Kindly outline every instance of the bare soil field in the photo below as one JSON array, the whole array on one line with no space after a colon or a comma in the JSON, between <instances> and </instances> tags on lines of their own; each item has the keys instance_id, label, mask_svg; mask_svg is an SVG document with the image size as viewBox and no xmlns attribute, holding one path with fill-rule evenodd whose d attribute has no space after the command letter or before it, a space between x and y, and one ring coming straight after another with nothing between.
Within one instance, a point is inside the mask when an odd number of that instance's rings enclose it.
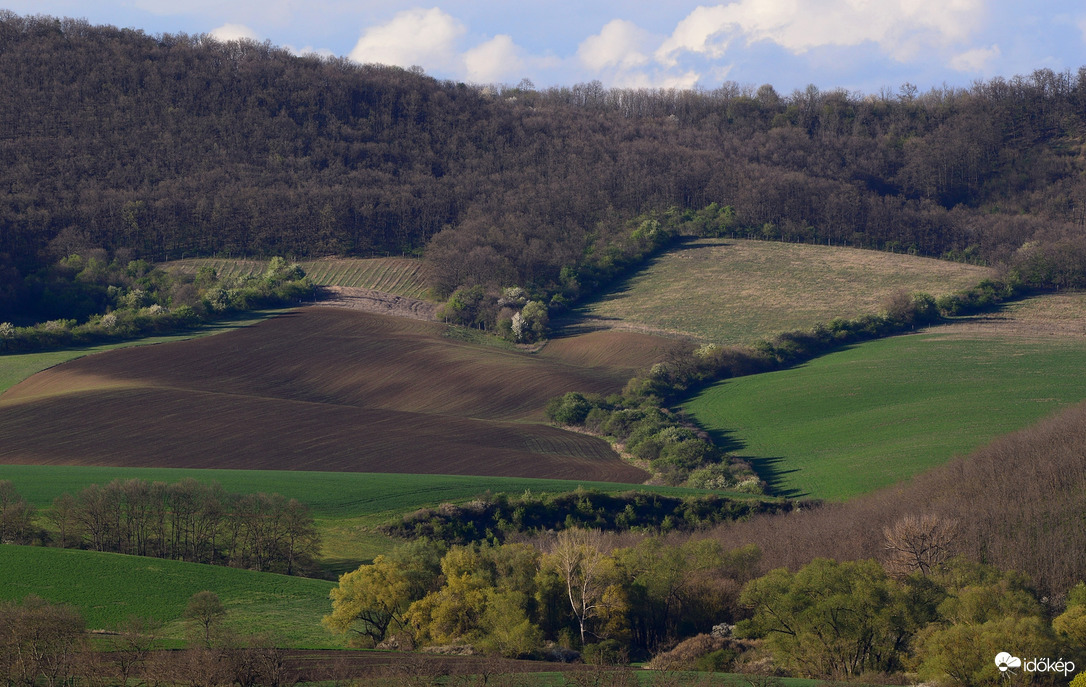
<instances>
[{"instance_id":1,"label":"bare soil field","mask_svg":"<svg viewBox=\"0 0 1086 687\"><path fill-rule=\"evenodd\" d=\"M666 358L670 351L681 343L677 340L637 332L617 330L598 330L549 340L539 353L540 357L588 368L623 371L627 379L638 371Z\"/></svg>"},{"instance_id":2,"label":"bare soil field","mask_svg":"<svg viewBox=\"0 0 1086 687\"><path fill-rule=\"evenodd\" d=\"M638 483L648 475L622 461L604 441L543 425L542 408L550 397L572 390L616 392L630 375L628 365L604 364L609 355L591 355L592 346L611 347L606 337L581 345L583 358L598 360L594 366L575 365L576 357L533 355L458 342L442 336L443 324L337 308L313 307L288 313L253 326L204 339L119 350L73 360L31 377L0 395L0 463L322 470L541 477Z\"/></svg>"}]
</instances>

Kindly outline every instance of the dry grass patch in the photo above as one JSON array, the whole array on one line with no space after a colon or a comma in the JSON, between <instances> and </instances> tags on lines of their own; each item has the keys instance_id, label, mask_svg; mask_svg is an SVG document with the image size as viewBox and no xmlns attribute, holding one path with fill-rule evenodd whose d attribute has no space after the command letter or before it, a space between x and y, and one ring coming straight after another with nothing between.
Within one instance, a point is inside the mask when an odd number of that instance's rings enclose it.
<instances>
[{"instance_id":1,"label":"dry grass patch","mask_svg":"<svg viewBox=\"0 0 1086 687\"><path fill-rule=\"evenodd\" d=\"M729 239L701 239L666 253L612 294L586 307L588 317L602 324L645 331L687 336L724 343L751 343L783 331L806 329L837 317L850 318L879 311L884 300L898 290L923 291L938 296L974 285L992 273L986 268L925 258L848 248Z\"/></svg>"},{"instance_id":2,"label":"dry grass patch","mask_svg":"<svg viewBox=\"0 0 1086 687\"><path fill-rule=\"evenodd\" d=\"M1086 292L1066 292L1036 296L1009 303L996 312L976 316L960 318L953 324L938 327L936 331L947 336L1010 338L1037 341L1078 341L1086 337Z\"/></svg>"}]
</instances>

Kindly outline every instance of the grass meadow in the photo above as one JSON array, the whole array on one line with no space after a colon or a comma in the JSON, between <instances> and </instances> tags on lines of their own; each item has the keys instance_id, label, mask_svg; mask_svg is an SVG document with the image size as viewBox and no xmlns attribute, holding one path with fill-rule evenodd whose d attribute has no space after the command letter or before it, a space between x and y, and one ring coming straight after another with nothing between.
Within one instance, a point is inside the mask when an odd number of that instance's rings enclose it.
<instances>
[{"instance_id":1,"label":"grass meadow","mask_svg":"<svg viewBox=\"0 0 1086 687\"><path fill-rule=\"evenodd\" d=\"M704 239L692 241L662 255L610 293L581 309L588 319L641 330L691 336L703 340L728 344L749 344L785 331L808 329L820 322L878 312L886 298L900 290L925 292L937 296L973 286L991 273L987 268L920 257L851 248L732 239Z\"/></svg>"},{"instance_id":2,"label":"grass meadow","mask_svg":"<svg viewBox=\"0 0 1086 687\"><path fill-rule=\"evenodd\" d=\"M328 594L335 584L330 581L302 578L184 562L88 551L6 545L0 547L0 599L17 600L33 593L52 602L72 604L80 609L90 629L110 629L131 615L154 618L164 624L162 637L179 645L185 633L182 615L190 596L205 589L217 593L227 610L227 624L241 633L270 632L282 645L300 648L343 648L343 639L327 632L320 624L320 618L331 610Z\"/></svg>"},{"instance_id":3,"label":"grass meadow","mask_svg":"<svg viewBox=\"0 0 1086 687\"><path fill-rule=\"evenodd\" d=\"M1040 419L1086 397L1086 377L1076 373L1086 367L1086 339L1054 337L1044 340L1014 337L973 336L932 331L860 344L822 357L793 369L725 381L705 389L683 406L720 444L749 459L778 494L842 500L900 481Z\"/></svg>"}]
</instances>

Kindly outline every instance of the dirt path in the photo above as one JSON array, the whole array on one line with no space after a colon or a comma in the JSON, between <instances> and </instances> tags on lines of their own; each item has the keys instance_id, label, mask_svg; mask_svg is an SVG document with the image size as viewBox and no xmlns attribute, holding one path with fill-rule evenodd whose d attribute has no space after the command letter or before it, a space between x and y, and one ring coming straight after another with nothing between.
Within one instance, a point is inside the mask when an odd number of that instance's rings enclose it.
<instances>
[{"instance_id":1,"label":"dirt path","mask_svg":"<svg viewBox=\"0 0 1086 687\"><path fill-rule=\"evenodd\" d=\"M317 298L320 305L331 306L430 321L436 318L437 305L430 302L364 288L333 286L320 286L318 290Z\"/></svg>"}]
</instances>

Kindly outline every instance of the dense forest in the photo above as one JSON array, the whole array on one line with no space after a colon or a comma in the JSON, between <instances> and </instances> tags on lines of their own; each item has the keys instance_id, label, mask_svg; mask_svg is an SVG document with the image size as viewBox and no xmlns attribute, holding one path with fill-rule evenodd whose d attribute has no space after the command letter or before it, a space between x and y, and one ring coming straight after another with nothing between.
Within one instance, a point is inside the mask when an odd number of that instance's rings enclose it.
<instances>
[{"instance_id":1,"label":"dense forest","mask_svg":"<svg viewBox=\"0 0 1086 687\"><path fill-rule=\"evenodd\" d=\"M201 255L359 255L424 252L435 267L435 291L446 296L459 286L522 286L531 292L577 294L579 266L628 234L630 219L651 212L728 207L728 231L770 239L839 243L994 263L1032 254L1031 270L1052 285L1079 284L1086 206L1082 138L1086 130L1086 69L1076 74L1047 71L923 93L911 86L870 96L811 87L789 94L732 83L701 91L604 89L598 82L559 88L481 86L435 80L420 73L337 58L299 57L266 43L214 41L206 36L164 35L89 25L85 20L0 14L0 182L6 190L0 209L0 321L25 306L25 277L61 258L98 249L153 261Z\"/></svg>"}]
</instances>

